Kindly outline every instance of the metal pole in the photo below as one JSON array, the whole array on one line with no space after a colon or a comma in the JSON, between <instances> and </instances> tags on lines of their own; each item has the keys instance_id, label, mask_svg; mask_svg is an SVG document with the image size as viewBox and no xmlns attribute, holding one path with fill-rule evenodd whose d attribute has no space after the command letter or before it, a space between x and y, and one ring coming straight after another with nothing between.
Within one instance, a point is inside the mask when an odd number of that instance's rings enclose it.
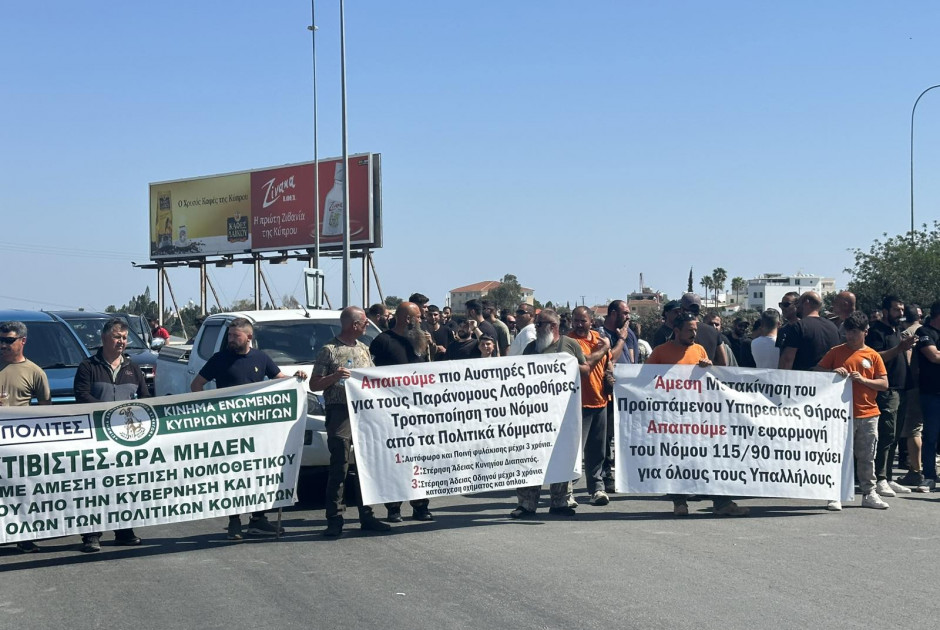
<instances>
[{"instance_id":1,"label":"metal pole","mask_svg":"<svg viewBox=\"0 0 940 630\"><path fill-rule=\"evenodd\" d=\"M350 305L351 295L350 260L350 231L349 208L349 171L348 148L347 107L346 70L344 0L340 0L341 54L342 114L342 151L344 171L343 186L343 263L342 267L343 279L342 306L344 308Z\"/></svg>"},{"instance_id":2,"label":"metal pole","mask_svg":"<svg viewBox=\"0 0 940 630\"><path fill-rule=\"evenodd\" d=\"M253 267L254 273L254 278L255 310L261 310L261 283L260 279L261 267L261 261L260 256L255 255Z\"/></svg>"},{"instance_id":3,"label":"metal pole","mask_svg":"<svg viewBox=\"0 0 940 630\"><path fill-rule=\"evenodd\" d=\"M162 264L158 264L157 269L157 297L158 309L157 320L159 325L162 326L164 322L163 320L164 304L164 268Z\"/></svg>"},{"instance_id":4,"label":"metal pole","mask_svg":"<svg viewBox=\"0 0 940 630\"><path fill-rule=\"evenodd\" d=\"M362 266L362 308L367 309L369 305L370 292L369 281L369 260L371 257L371 253L368 248L363 249Z\"/></svg>"},{"instance_id":5,"label":"metal pole","mask_svg":"<svg viewBox=\"0 0 940 630\"><path fill-rule=\"evenodd\" d=\"M200 265L200 314L204 316L207 314L207 273L206 262L204 259Z\"/></svg>"},{"instance_id":6,"label":"metal pole","mask_svg":"<svg viewBox=\"0 0 940 630\"><path fill-rule=\"evenodd\" d=\"M314 214L314 242L313 255L310 260L310 268L319 268L320 233L319 188L318 136L317 78L316 49L316 35L317 29L315 15L315 0L311 0L311 7L312 25L308 27L312 34L313 85L313 124L314 172L314 195L315 199Z\"/></svg>"},{"instance_id":7,"label":"metal pole","mask_svg":"<svg viewBox=\"0 0 940 630\"><path fill-rule=\"evenodd\" d=\"M912 108L910 134L910 195L911 217L911 231L910 235L912 248L915 243L914 203L914 125L914 116L918 102L928 92L936 88L940 87L940 84L926 88L916 99Z\"/></svg>"}]
</instances>

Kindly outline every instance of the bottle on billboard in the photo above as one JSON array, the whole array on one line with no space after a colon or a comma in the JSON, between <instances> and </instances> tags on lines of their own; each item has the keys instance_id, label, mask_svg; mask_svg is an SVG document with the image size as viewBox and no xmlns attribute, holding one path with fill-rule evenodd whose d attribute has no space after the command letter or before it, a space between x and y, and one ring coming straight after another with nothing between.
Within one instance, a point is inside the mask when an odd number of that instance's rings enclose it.
<instances>
[{"instance_id":1,"label":"bottle on billboard","mask_svg":"<svg viewBox=\"0 0 940 630\"><path fill-rule=\"evenodd\" d=\"M178 241L180 246L186 246L188 240L188 236L186 222L186 216L182 214L178 214L177 218L178 228Z\"/></svg>"},{"instance_id":2,"label":"bottle on billboard","mask_svg":"<svg viewBox=\"0 0 940 630\"><path fill-rule=\"evenodd\" d=\"M344 165L340 162L335 165L334 185L326 196L324 204L324 217L322 231L323 236L331 236L342 235L344 226L343 217L343 183L345 175Z\"/></svg>"},{"instance_id":3,"label":"bottle on billboard","mask_svg":"<svg viewBox=\"0 0 940 630\"><path fill-rule=\"evenodd\" d=\"M158 192L158 207L156 215L155 230L157 237L157 248L171 247L173 239L173 221L171 199L171 191Z\"/></svg>"}]
</instances>

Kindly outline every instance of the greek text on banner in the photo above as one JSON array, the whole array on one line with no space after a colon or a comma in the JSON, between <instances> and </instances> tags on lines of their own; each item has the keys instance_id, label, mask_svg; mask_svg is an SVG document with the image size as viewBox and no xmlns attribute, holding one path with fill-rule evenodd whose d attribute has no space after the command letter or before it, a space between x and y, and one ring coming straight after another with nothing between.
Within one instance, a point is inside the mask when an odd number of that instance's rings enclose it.
<instances>
[{"instance_id":1,"label":"greek text on banner","mask_svg":"<svg viewBox=\"0 0 940 630\"><path fill-rule=\"evenodd\" d=\"M577 361L566 353L404 365L354 370L346 386L363 502L369 504L511 488L572 480L580 476L580 379Z\"/></svg>"},{"instance_id":2,"label":"greek text on banner","mask_svg":"<svg viewBox=\"0 0 940 630\"><path fill-rule=\"evenodd\" d=\"M107 403L46 407L0 407L0 543L209 518L293 505L303 443L306 396L296 379L278 379L257 384L185 395Z\"/></svg>"},{"instance_id":3,"label":"greek text on banner","mask_svg":"<svg viewBox=\"0 0 940 630\"><path fill-rule=\"evenodd\" d=\"M780 497L849 501L854 497L852 450L851 386L847 380L830 373L723 367L700 367L684 365L615 366L615 485L621 492Z\"/></svg>"}]
</instances>

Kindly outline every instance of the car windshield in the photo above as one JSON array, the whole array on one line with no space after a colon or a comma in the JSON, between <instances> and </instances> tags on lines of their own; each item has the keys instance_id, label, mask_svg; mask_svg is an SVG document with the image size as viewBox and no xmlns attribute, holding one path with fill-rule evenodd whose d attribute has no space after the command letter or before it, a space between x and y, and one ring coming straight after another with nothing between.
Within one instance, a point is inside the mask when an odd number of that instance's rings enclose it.
<instances>
[{"instance_id":1,"label":"car windshield","mask_svg":"<svg viewBox=\"0 0 940 630\"><path fill-rule=\"evenodd\" d=\"M323 345L341 331L341 327L338 318L334 320L259 323L254 325L254 339L258 348L267 354L277 364L312 364ZM360 340L368 346L378 331L373 328L367 328Z\"/></svg>"},{"instance_id":2,"label":"car windshield","mask_svg":"<svg viewBox=\"0 0 940 630\"><path fill-rule=\"evenodd\" d=\"M93 352L101 347L101 330L110 318L94 317L86 318L71 318L67 319L63 318L67 323L76 333L86 347ZM148 348L143 340L132 330L128 328L128 338L127 349L144 350Z\"/></svg>"},{"instance_id":3,"label":"car windshield","mask_svg":"<svg viewBox=\"0 0 940 630\"><path fill-rule=\"evenodd\" d=\"M76 367L87 355L70 332L67 327L57 322L26 322L28 331L24 351L26 358L37 364L40 368L45 369Z\"/></svg>"}]
</instances>

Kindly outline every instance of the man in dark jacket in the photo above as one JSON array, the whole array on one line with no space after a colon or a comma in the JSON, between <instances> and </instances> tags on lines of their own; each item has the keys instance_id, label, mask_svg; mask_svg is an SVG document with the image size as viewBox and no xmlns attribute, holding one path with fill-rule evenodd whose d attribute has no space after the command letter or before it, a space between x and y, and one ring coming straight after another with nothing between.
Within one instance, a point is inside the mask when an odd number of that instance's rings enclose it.
<instances>
[{"instance_id":1,"label":"man in dark jacket","mask_svg":"<svg viewBox=\"0 0 940 630\"><path fill-rule=\"evenodd\" d=\"M101 346L95 355L84 360L77 369L74 381L75 398L78 403L108 402L143 398L149 396L148 386L141 371L124 353L127 345L128 327L123 319L113 318L106 322L101 332ZM141 540L132 529L115 530L115 544L125 546L139 545ZM88 553L100 551L100 542L101 532L83 534L81 551Z\"/></svg>"}]
</instances>

